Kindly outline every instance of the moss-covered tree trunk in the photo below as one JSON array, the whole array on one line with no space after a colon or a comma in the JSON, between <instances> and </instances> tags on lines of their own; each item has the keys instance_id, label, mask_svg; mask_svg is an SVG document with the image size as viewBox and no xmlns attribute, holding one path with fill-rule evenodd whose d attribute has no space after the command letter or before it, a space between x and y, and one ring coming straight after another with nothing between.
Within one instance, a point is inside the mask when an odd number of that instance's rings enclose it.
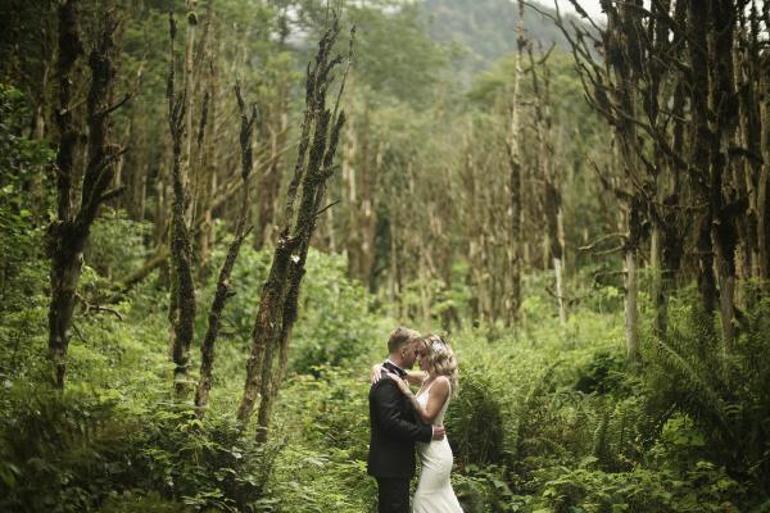
<instances>
[{"instance_id":1,"label":"moss-covered tree trunk","mask_svg":"<svg viewBox=\"0 0 770 513\"><path fill-rule=\"evenodd\" d=\"M287 351L293 325L296 320L300 285L305 272L305 261L318 216L321 214L326 182L334 172L333 161L345 114L338 112L339 96L333 110L326 106L327 92L333 81L332 71L342 61L341 57L332 57L332 48L339 33L339 26L335 17L332 27L325 32L321 39L314 63L308 65L306 80L306 108L301 128L297 159L292 180L289 185L284 216L284 226L276 246L267 280L263 287L252 335L252 347L247 363L247 372L243 393L237 414L240 421L244 423L249 419L260 397L257 437L261 442L266 439L276 387L275 354ZM343 77L340 94L344 85ZM300 201L296 206L298 194Z\"/></svg>"},{"instance_id":2,"label":"moss-covered tree trunk","mask_svg":"<svg viewBox=\"0 0 770 513\"><path fill-rule=\"evenodd\" d=\"M715 143L710 154L709 169L711 210L714 216L711 233L715 253L717 274L719 283L719 309L725 350L730 351L735 339L735 316L734 299L736 287L736 251L738 240L736 217L744 214L744 199L735 197L728 187L732 167L731 150L735 142L734 138L738 112L734 84L733 47L737 7L733 0L710 0L710 28L708 37L709 59L709 111L715 116L713 134Z\"/></svg>"},{"instance_id":3,"label":"moss-covered tree trunk","mask_svg":"<svg viewBox=\"0 0 770 513\"><path fill-rule=\"evenodd\" d=\"M517 44L515 56L514 71L507 144L509 175L509 206L510 210L509 219L510 228L509 233L509 246L507 252L510 277L510 285L508 297L506 303L506 323L510 325L518 321L521 302L522 244L523 235L522 230L522 207L521 203L522 181L522 157L521 153L522 139L524 132L522 128L521 82L523 73L523 64L524 52L527 42L524 30L524 3L520 0L518 4Z\"/></svg>"},{"instance_id":4,"label":"moss-covered tree trunk","mask_svg":"<svg viewBox=\"0 0 770 513\"><path fill-rule=\"evenodd\" d=\"M692 71L689 85L691 110L690 159L692 170L690 174L692 190L696 199L703 207L697 222L696 243L698 259L698 287L701 297L702 306L707 314L714 313L716 306L716 281L713 269L713 251L711 235L711 228L714 213L712 209L709 188L708 172L711 152L715 142L708 124L709 103L708 98L708 66L706 50L708 46L706 34L708 23L708 14L700 1L690 0L688 4L687 30L689 42L689 63Z\"/></svg>"},{"instance_id":5,"label":"moss-covered tree trunk","mask_svg":"<svg viewBox=\"0 0 770 513\"><path fill-rule=\"evenodd\" d=\"M199 380L195 398L195 404L199 417L203 416L208 405L209 393L212 387L215 343L218 336L222 313L228 298L232 295L230 277L239 253L242 243L250 231L247 227L250 207L250 191L249 182L253 167L253 154L252 137L257 115L257 110L254 104L249 112L241 95L240 85L236 85L235 92L241 117L240 141L241 153L241 167L242 189L241 203L233 240L230 244L225 260L220 270L215 293L208 317L208 327L201 346L201 363Z\"/></svg>"},{"instance_id":6,"label":"moss-covered tree trunk","mask_svg":"<svg viewBox=\"0 0 770 513\"><path fill-rule=\"evenodd\" d=\"M189 196L184 155L188 133L188 103L187 98L190 93L186 84L181 95L176 92L175 45L177 27L173 12L169 16L170 46L170 63L167 88L168 112L168 120L172 143L172 156L171 177L173 196L170 245L172 265L172 283L169 314L172 330L171 351L174 364L174 388L177 397L183 397L188 389L189 352L194 336L196 305L191 238L187 215Z\"/></svg>"},{"instance_id":7,"label":"moss-covered tree trunk","mask_svg":"<svg viewBox=\"0 0 770 513\"><path fill-rule=\"evenodd\" d=\"M759 82L759 91L765 91L764 98L759 94L759 114L761 122L761 131L760 136L762 164L758 181L757 210L758 220L757 224L759 253L759 270L762 289L766 293L770 288L770 202L768 197L770 182L770 94L766 94L770 89L770 53L765 51L760 57L757 66L757 78ZM766 28L770 26L770 2L764 2L762 7L761 18ZM759 12L756 17L760 17Z\"/></svg>"},{"instance_id":8,"label":"moss-covered tree trunk","mask_svg":"<svg viewBox=\"0 0 770 513\"><path fill-rule=\"evenodd\" d=\"M87 141L87 166L82 173L81 199L77 212L72 209L72 194L74 186L78 130L73 117L72 70L81 52L77 0L68 0L59 6L59 56L57 65L59 76L59 94L58 123L60 131L60 142L57 157L57 218L49 228L48 248L51 259L51 299L49 309L49 354L54 370L54 385L60 389L64 386L69 335L75 304L75 295L81 272L84 249L93 223L97 216L100 205L116 196L121 190L108 190L113 179L115 163L122 153L118 148L110 144L111 115L122 103L114 104L117 48L115 38L119 26L114 8L110 5L105 6L98 39L88 61L91 77L86 103Z\"/></svg>"}]
</instances>

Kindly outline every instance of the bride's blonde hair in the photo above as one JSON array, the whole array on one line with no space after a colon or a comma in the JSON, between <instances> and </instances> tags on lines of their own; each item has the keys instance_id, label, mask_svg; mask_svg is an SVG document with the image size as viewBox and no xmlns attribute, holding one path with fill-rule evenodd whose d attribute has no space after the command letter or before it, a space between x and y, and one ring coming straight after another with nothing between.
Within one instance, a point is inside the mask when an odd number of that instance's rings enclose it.
<instances>
[{"instance_id":1,"label":"bride's blonde hair","mask_svg":"<svg viewBox=\"0 0 770 513\"><path fill-rule=\"evenodd\" d=\"M434 334L429 334L422 338L423 343L426 345L428 366L431 373L448 377L450 382L452 397L457 394L459 387L459 376L457 360L451 347L441 336Z\"/></svg>"}]
</instances>

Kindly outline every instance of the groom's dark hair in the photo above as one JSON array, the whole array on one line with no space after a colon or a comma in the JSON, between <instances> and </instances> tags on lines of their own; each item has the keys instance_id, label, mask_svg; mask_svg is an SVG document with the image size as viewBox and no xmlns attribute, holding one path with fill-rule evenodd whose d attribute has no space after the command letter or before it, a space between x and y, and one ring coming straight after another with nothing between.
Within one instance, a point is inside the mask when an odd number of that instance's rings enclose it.
<instances>
[{"instance_id":1,"label":"groom's dark hair","mask_svg":"<svg viewBox=\"0 0 770 513\"><path fill-rule=\"evenodd\" d=\"M417 331L401 326L399 326L391 332L388 342L388 350L391 354L396 352L399 348L415 339L420 337L420 335Z\"/></svg>"}]
</instances>

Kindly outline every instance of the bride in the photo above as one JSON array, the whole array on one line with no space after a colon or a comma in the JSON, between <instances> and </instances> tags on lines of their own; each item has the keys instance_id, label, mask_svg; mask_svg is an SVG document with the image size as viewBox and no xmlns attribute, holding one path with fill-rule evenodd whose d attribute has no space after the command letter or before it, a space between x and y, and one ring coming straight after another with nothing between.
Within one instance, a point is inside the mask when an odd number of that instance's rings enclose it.
<instances>
[{"instance_id":1,"label":"bride","mask_svg":"<svg viewBox=\"0 0 770 513\"><path fill-rule=\"evenodd\" d=\"M456 358L451 348L441 336L428 334L417 348L420 370L407 372L406 381L389 372L384 373L389 379L393 379L412 404L423 423L441 426L451 397L455 395L458 387L458 374ZM453 463L453 455L448 441L446 437L441 440L434 440L429 443L417 443L417 449L421 462L421 471L417 488L413 502L413 513L463 513L450 482L450 475ZM379 378L381 369L379 365L373 368L373 381ZM421 386L416 394L412 394L409 384Z\"/></svg>"}]
</instances>

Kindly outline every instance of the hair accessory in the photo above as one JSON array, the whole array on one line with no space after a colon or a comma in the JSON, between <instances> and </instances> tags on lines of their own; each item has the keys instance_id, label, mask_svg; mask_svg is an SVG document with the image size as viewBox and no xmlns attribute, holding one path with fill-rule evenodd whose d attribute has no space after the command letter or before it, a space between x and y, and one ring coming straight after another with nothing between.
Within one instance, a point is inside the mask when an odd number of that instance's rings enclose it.
<instances>
[{"instance_id":1,"label":"hair accessory","mask_svg":"<svg viewBox=\"0 0 770 513\"><path fill-rule=\"evenodd\" d=\"M448 354L448 348L446 342L439 336L431 336L431 348L434 353L443 355L444 354Z\"/></svg>"}]
</instances>

